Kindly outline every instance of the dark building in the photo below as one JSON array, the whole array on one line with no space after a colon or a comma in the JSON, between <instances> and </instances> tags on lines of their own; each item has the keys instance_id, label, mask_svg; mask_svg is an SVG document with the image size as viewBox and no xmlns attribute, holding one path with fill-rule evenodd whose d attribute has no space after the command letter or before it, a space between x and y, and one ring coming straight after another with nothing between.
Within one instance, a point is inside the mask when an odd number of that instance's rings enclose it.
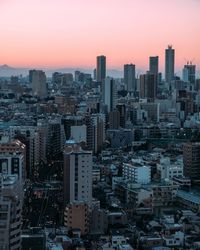
<instances>
[{"instance_id":1,"label":"dark building","mask_svg":"<svg viewBox=\"0 0 200 250\"><path fill-rule=\"evenodd\" d=\"M150 74L153 74L158 75L159 69L159 57L157 56L153 56L149 58L149 70Z\"/></svg>"},{"instance_id":2,"label":"dark building","mask_svg":"<svg viewBox=\"0 0 200 250\"><path fill-rule=\"evenodd\" d=\"M109 115L109 128L112 129L119 129L120 125L120 112L118 110L114 110L110 112Z\"/></svg>"},{"instance_id":3,"label":"dark building","mask_svg":"<svg viewBox=\"0 0 200 250\"><path fill-rule=\"evenodd\" d=\"M124 66L124 83L127 91L133 93L137 92L136 91L136 87L135 70L135 65L131 64L127 64L125 65Z\"/></svg>"},{"instance_id":4,"label":"dark building","mask_svg":"<svg viewBox=\"0 0 200 250\"><path fill-rule=\"evenodd\" d=\"M183 156L184 170L184 174L185 176L190 178L192 182L199 181L200 181L200 143L196 142L187 142L189 143L185 143L183 147Z\"/></svg>"},{"instance_id":5,"label":"dark building","mask_svg":"<svg viewBox=\"0 0 200 250\"><path fill-rule=\"evenodd\" d=\"M118 104L116 107L120 114L120 126L121 128L125 128L126 122L126 108L125 104Z\"/></svg>"},{"instance_id":6,"label":"dark building","mask_svg":"<svg viewBox=\"0 0 200 250\"><path fill-rule=\"evenodd\" d=\"M103 55L99 56L97 56L97 62L96 73L96 77L98 82L102 82L106 77L106 57Z\"/></svg>"},{"instance_id":7,"label":"dark building","mask_svg":"<svg viewBox=\"0 0 200 250\"><path fill-rule=\"evenodd\" d=\"M84 124L84 118L81 116L75 116L69 115L62 119L62 123L64 126L64 128L66 140L69 140L71 135L71 126L80 126Z\"/></svg>"},{"instance_id":8,"label":"dark building","mask_svg":"<svg viewBox=\"0 0 200 250\"><path fill-rule=\"evenodd\" d=\"M168 83L172 83L170 82L174 79L174 75L175 59L175 51L170 44L167 49L165 51L165 81Z\"/></svg>"},{"instance_id":9,"label":"dark building","mask_svg":"<svg viewBox=\"0 0 200 250\"><path fill-rule=\"evenodd\" d=\"M156 97L157 89L157 75L153 74L147 73L148 74L140 75L140 98L146 98L152 101L154 101Z\"/></svg>"},{"instance_id":10,"label":"dark building","mask_svg":"<svg viewBox=\"0 0 200 250\"><path fill-rule=\"evenodd\" d=\"M196 65L192 65L192 63L189 64L189 63L186 65L184 65L184 79L185 77L184 81L185 80L191 83L191 84L195 84L196 76Z\"/></svg>"}]
</instances>

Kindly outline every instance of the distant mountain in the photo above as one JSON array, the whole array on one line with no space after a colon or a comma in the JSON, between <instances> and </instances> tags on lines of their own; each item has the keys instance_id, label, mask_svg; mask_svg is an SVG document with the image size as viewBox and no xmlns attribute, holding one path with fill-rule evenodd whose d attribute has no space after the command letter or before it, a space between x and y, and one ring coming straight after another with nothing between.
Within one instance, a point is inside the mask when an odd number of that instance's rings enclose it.
<instances>
[{"instance_id":1,"label":"distant mountain","mask_svg":"<svg viewBox=\"0 0 200 250\"><path fill-rule=\"evenodd\" d=\"M0 67L0 77L9 77L13 75L18 76L18 75L22 75L24 76L28 75L28 70L30 69L22 68L15 68L10 66L6 64L5 64L1 66Z\"/></svg>"},{"instance_id":2,"label":"distant mountain","mask_svg":"<svg viewBox=\"0 0 200 250\"><path fill-rule=\"evenodd\" d=\"M22 75L23 76L28 76L28 73L30 69L34 69L32 68L15 68L5 64L1 66L0 67L0 77L9 77L13 75L16 76ZM46 72L47 77L51 77L53 72L70 73L74 74L75 71L78 70L85 73L89 73L93 75L93 69L74 68L59 68L55 69L45 68L39 68L42 70ZM119 70L113 69L108 69L107 71L107 75L115 78L119 78L123 77L123 72Z\"/></svg>"},{"instance_id":3,"label":"distant mountain","mask_svg":"<svg viewBox=\"0 0 200 250\"><path fill-rule=\"evenodd\" d=\"M0 65L0 69L6 70L13 69L15 69L11 67L6 64L5 64L1 66Z\"/></svg>"}]
</instances>

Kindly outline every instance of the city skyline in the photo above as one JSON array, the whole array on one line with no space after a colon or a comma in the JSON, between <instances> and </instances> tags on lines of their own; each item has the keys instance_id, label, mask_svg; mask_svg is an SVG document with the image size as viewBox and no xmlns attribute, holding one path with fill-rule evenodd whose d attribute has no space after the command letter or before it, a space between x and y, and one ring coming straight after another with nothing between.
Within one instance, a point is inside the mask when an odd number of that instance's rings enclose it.
<instances>
[{"instance_id":1,"label":"city skyline","mask_svg":"<svg viewBox=\"0 0 200 250\"><path fill-rule=\"evenodd\" d=\"M200 18L198 14L200 6L199 1L194 0L190 1L186 0L166 1L155 0L149 1L145 0L139 1L135 0L117 1L96 1L86 0L84 3L79 0L73 1L67 1L60 0L55 3L54 1L38 1L11 0L9 1L1 1L0 6L0 20L2 24L1 30L2 38L0 42L0 47L1 55L0 64L6 64L16 67L76 67L91 68L95 66L95 60L97 55L104 54L107 58L107 62L108 68L122 69L123 65L127 63L134 63L136 67L144 70L148 68L148 62L149 56L159 56L160 70L164 72L164 51L168 44L172 44L176 52L175 64L178 69L182 69L183 65L188 61L194 60L194 64L199 65L200 61L198 50L198 45L200 42L200 38L198 25Z\"/></svg>"}]
</instances>

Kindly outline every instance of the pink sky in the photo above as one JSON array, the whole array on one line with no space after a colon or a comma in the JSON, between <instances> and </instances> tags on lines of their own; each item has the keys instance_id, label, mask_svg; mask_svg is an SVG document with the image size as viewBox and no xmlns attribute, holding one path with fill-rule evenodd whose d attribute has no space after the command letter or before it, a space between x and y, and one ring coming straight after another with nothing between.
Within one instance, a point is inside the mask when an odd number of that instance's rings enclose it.
<instances>
[{"instance_id":1,"label":"pink sky","mask_svg":"<svg viewBox=\"0 0 200 250\"><path fill-rule=\"evenodd\" d=\"M17 67L25 66L32 67L95 67L96 56L104 53L107 57L107 63L110 68L122 68L123 64L133 62L139 68L148 68L148 57L151 55L159 55L161 65L163 68L164 54L164 50L168 44L172 44L176 51L176 63L177 67L181 67L185 63L184 59L195 59L194 63L200 65L200 0L0 0L0 64L7 64Z\"/></svg>"}]
</instances>

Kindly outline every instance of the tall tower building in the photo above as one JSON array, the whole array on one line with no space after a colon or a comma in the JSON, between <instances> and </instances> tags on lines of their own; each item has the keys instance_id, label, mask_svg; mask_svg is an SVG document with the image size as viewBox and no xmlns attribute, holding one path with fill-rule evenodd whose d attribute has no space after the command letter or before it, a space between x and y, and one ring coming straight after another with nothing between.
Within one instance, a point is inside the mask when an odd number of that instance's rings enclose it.
<instances>
[{"instance_id":1,"label":"tall tower building","mask_svg":"<svg viewBox=\"0 0 200 250\"><path fill-rule=\"evenodd\" d=\"M29 79L31 84L32 90L33 95L35 95L43 98L47 96L47 90L46 77L45 72L44 72L40 70L30 70L29 73Z\"/></svg>"},{"instance_id":2,"label":"tall tower building","mask_svg":"<svg viewBox=\"0 0 200 250\"><path fill-rule=\"evenodd\" d=\"M188 62L185 66L184 64L183 75L183 80L186 82L190 82L191 84L195 84L196 78L196 65L193 65L191 61L189 64Z\"/></svg>"},{"instance_id":3,"label":"tall tower building","mask_svg":"<svg viewBox=\"0 0 200 250\"><path fill-rule=\"evenodd\" d=\"M175 60L175 51L170 44L167 49L165 51L165 81L168 83L170 83L174 78Z\"/></svg>"},{"instance_id":4,"label":"tall tower building","mask_svg":"<svg viewBox=\"0 0 200 250\"><path fill-rule=\"evenodd\" d=\"M200 181L200 143L196 142L188 142L183 145L183 156L184 170L184 174L187 178L188 177L193 181Z\"/></svg>"},{"instance_id":5,"label":"tall tower building","mask_svg":"<svg viewBox=\"0 0 200 250\"><path fill-rule=\"evenodd\" d=\"M130 92L135 93L136 89L137 89L136 87L135 70L135 65L131 64L127 64L125 65L124 66L124 80L125 86L127 91Z\"/></svg>"},{"instance_id":6,"label":"tall tower building","mask_svg":"<svg viewBox=\"0 0 200 250\"><path fill-rule=\"evenodd\" d=\"M153 74L158 75L159 71L159 57L157 56L152 56L150 57L149 58L149 70L150 74Z\"/></svg>"},{"instance_id":7,"label":"tall tower building","mask_svg":"<svg viewBox=\"0 0 200 250\"><path fill-rule=\"evenodd\" d=\"M93 163L92 156L92 151L86 151L82 149L80 145L73 140L67 140L64 150L64 200L65 204L69 203L80 202L84 202L91 205L92 199L92 167Z\"/></svg>"},{"instance_id":8,"label":"tall tower building","mask_svg":"<svg viewBox=\"0 0 200 250\"><path fill-rule=\"evenodd\" d=\"M98 82L102 82L106 77L106 57L103 55L99 56L97 56L96 74L96 79Z\"/></svg>"},{"instance_id":9,"label":"tall tower building","mask_svg":"<svg viewBox=\"0 0 200 250\"><path fill-rule=\"evenodd\" d=\"M114 109L116 105L117 97L117 91L114 79L109 77L108 77L104 80L103 85L103 101L104 105L108 106L107 107L107 111L108 113Z\"/></svg>"}]
</instances>

